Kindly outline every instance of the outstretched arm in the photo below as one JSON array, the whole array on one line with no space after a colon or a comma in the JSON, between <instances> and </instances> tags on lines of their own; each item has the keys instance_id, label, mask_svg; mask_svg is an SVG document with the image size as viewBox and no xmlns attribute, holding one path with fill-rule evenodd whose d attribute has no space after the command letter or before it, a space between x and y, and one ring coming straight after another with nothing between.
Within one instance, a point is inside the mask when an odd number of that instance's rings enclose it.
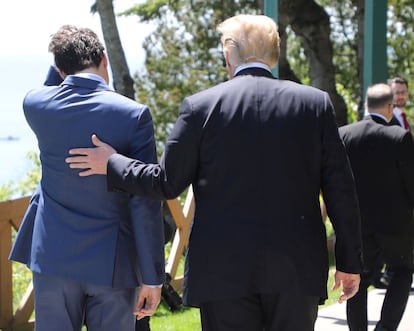
<instances>
[{"instance_id":1,"label":"outstretched arm","mask_svg":"<svg viewBox=\"0 0 414 331\"><path fill-rule=\"evenodd\" d=\"M69 150L69 154L76 156L67 157L65 161L68 163L70 168L77 169L85 169L78 174L81 176L88 176L96 174L107 174L107 166L108 160L111 155L116 153L116 150L109 145L103 142L94 134L92 136L92 143L97 147L91 148L77 148Z\"/></svg>"}]
</instances>

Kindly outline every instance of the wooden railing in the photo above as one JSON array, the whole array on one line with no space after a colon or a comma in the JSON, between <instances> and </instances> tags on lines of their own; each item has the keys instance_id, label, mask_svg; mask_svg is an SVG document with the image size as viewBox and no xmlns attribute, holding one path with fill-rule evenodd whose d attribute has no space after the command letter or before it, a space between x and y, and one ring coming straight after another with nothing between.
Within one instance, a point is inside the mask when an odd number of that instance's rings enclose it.
<instances>
[{"instance_id":1,"label":"wooden railing","mask_svg":"<svg viewBox=\"0 0 414 331\"><path fill-rule=\"evenodd\" d=\"M21 301L17 310L13 312L12 270L12 265L8 258L12 245L12 237L13 229L18 230L31 197L25 197L0 203L0 330L33 330L33 322L29 320L33 310L33 292L31 283L27 288L26 293Z\"/></svg>"},{"instance_id":2,"label":"wooden railing","mask_svg":"<svg viewBox=\"0 0 414 331\"><path fill-rule=\"evenodd\" d=\"M13 290L12 264L8 259L9 254L12 246L12 236L13 230L18 230L30 200L30 196L22 198L3 202L0 203L0 331L22 331L34 329L34 321L30 319L33 313L34 307L34 299L32 283L28 284L27 288L15 312L13 309ZM183 276L177 276L177 270L184 251L188 243L188 239L191 221L194 210L193 194L191 188L188 191L183 207L178 199L166 201L176 224L177 228L170 253L166 265L166 271L172 277L171 284L175 290L181 290L183 282Z\"/></svg>"}]
</instances>

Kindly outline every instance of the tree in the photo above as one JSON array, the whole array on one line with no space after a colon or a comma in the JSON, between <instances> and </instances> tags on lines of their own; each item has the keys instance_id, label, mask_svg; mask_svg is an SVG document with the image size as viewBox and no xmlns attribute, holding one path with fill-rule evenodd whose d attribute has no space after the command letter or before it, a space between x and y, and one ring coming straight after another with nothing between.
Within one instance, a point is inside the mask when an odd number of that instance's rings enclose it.
<instances>
[{"instance_id":1,"label":"tree","mask_svg":"<svg viewBox=\"0 0 414 331\"><path fill-rule=\"evenodd\" d=\"M341 90L341 94L346 100L348 111L348 121L353 121L359 117L360 119L364 113L362 96L363 94L363 70L364 26L365 0L348 0L342 1L320 0L320 4L325 8L330 17L331 29L331 39L333 44L334 58L333 56L336 72L336 84Z\"/></svg>"},{"instance_id":2,"label":"tree","mask_svg":"<svg viewBox=\"0 0 414 331\"><path fill-rule=\"evenodd\" d=\"M414 20L414 0L391 0L387 2L389 6L388 37L388 68L390 77L397 76L401 76L407 79L410 87L414 85L414 27L412 23ZM413 110L409 108L409 118L414 118ZM414 96L414 93L411 93L411 100ZM410 108L410 104L407 106Z\"/></svg>"},{"instance_id":3,"label":"tree","mask_svg":"<svg viewBox=\"0 0 414 331\"><path fill-rule=\"evenodd\" d=\"M158 151L162 152L164 142L167 138L178 115L180 105L185 97L223 81L227 79L227 74L222 64L222 55L218 36L216 32L216 25L227 17L237 12L239 8L243 8L243 12L256 11L257 5L255 1L167 1L161 0L157 1L148 1L125 12L124 15L138 15L143 22L155 22L156 30L144 40L144 48L146 52L145 68L136 74L136 87L139 101L148 105L153 113Z\"/></svg>"},{"instance_id":4,"label":"tree","mask_svg":"<svg viewBox=\"0 0 414 331\"><path fill-rule=\"evenodd\" d=\"M146 54L146 68L138 73L136 77L138 95L140 101L149 105L154 114L157 133L157 141L165 141L176 118L180 104L185 96L209 87L227 79L226 72L218 67L221 55L218 35L215 31L216 25L227 17L240 13L259 13L263 11L263 1L229 1L223 2L215 0L203 1L173 1L159 0L157 1L148 1L125 12L126 15L137 14L143 22L153 21L157 27L155 32L145 40L144 47ZM314 1L294 0L279 0L279 23L281 38L281 56L279 64L279 72L281 78L304 82L327 91L330 95L336 109L338 124L347 124L347 106L336 87L333 46L330 37L331 33L329 17L325 9ZM304 75L296 72L289 59L296 59L299 53L303 60L297 62L305 71ZM292 32L301 42L294 41L291 48ZM291 57L292 49L296 51L295 57Z\"/></svg>"},{"instance_id":5,"label":"tree","mask_svg":"<svg viewBox=\"0 0 414 331\"><path fill-rule=\"evenodd\" d=\"M329 16L322 6L313 1L305 0L279 0L279 19L285 25L289 24L296 35L303 39L303 43L304 53L309 62L308 73L311 85L326 91L329 93L336 110L337 123L340 125L347 123L347 107L342 97L337 91L335 77L335 68L333 62L333 49L332 42L330 38L331 32Z\"/></svg>"},{"instance_id":6,"label":"tree","mask_svg":"<svg viewBox=\"0 0 414 331\"><path fill-rule=\"evenodd\" d=\"M98 12L100 17L103 35L109 59L111 65L114 87L117 92L130 98L135 99L134 83L132 78L130 75L124 51L122 47L114 13L113 0L96 0L96 2L91 9L92 12Z\"/></svg>"}]
</instances>

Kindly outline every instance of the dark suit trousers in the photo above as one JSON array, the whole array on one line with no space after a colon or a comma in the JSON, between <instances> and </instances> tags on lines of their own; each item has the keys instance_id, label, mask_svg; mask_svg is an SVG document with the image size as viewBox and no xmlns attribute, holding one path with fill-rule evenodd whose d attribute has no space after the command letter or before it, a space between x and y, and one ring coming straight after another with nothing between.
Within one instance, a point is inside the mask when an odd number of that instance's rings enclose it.
<instances>
[{"instance_id":1,"label":"dark suit trousers","mask_svg":"<svg viewBox=\"0 0 414 331\"><path fill-rule=\"evenodd\" d=\"M52 277L37 273L33 273L33 279L35 299L35 331L42 331L58 330L63 331L80 331L84 323L89 331L135 330L135 323L136 319L133 313L137 296L137 289L133 288L129 289L117 289L81 283L56 277Z\"/></svg>"},{"instance_id":2,"label":"dark suit trousers","mask_svg":"<svg viewBox=\"0 0 414 331\"><path fill-rule=\"evenodd\" d=\"M381 317L380 321L382 326L389 330L396 330L402 318L408 299L410 291L412 279L412 270L400 269L393 269L394 274L386 291L381 311ZM372 272L370 272L361 274L361 281L359 291L354 297L347 301L347 308L346 306L348 326L350 331L367 331L368 326L367 311L367 289L371 284L372 276Z\"/></svg>"},{"instance_id":3,"label":"dark suit trousers","mask_svg":"<svg viewBox=\"0 0 414 331\"><path fill-rule=\"evenodd\" d=\"M361 280L359 292L351 299L347 303L347 318L350 331L367 331L367 289L372 283L373 275L379 262L385 262L388 269L394 273L386 292L381 311L381 325L388 330L396 330L404 313L411 287L413 267L413 245L412 232L408 230L396 235L386 235L378 233L369 233L363 234L363 252L365 267L365 271L361 276Z\"/></svg>"},{"instance_id":4,"label":"dark suit trousers","mask_svg":"<svg viewBox=\"0 0 414 331\"><path fill-rule=\"evenodd\" d=\"M150 331L150 319L149 317L145 317L141 319L136 321L135 327L135 331Z\"/></svg>"},{"instance_id":5,"label":"dark suit trousers","mask_svg":"<svg viewBox=\"0 0 414 331\"><path fill-rule=\"evenodd\" d=\"M315 297L296 295L287 293L283 294L260 294L252 295L238 299L234 299L215 301L203 304L200 308L202 328L203 331L306 331L313 331L317 316L319 297Z\"/></svg>"}]
</instances>

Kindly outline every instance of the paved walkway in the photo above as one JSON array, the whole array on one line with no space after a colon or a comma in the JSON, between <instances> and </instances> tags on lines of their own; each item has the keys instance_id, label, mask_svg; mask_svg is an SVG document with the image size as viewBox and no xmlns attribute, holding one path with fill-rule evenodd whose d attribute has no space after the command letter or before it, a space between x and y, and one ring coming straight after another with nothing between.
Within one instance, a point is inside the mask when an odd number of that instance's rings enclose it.
<instances>
[{"instance_id":1,"label":"paved walkway","mask_svg":"<svg viewBox=\"0 0 414 331\"><path fill-rule=\"evenodd\" d=\"M341 304L336 304L320 309L316 323L315 331L348 331L346 320L346 303ZM380 315L380 312L384 296L385 290L379 289L374 289L368 292L368 331L372 331L375 327ZM414 292L411 291L408 303L402 320L397 331L414 331Z\"/></svg>"}]
</instances>

